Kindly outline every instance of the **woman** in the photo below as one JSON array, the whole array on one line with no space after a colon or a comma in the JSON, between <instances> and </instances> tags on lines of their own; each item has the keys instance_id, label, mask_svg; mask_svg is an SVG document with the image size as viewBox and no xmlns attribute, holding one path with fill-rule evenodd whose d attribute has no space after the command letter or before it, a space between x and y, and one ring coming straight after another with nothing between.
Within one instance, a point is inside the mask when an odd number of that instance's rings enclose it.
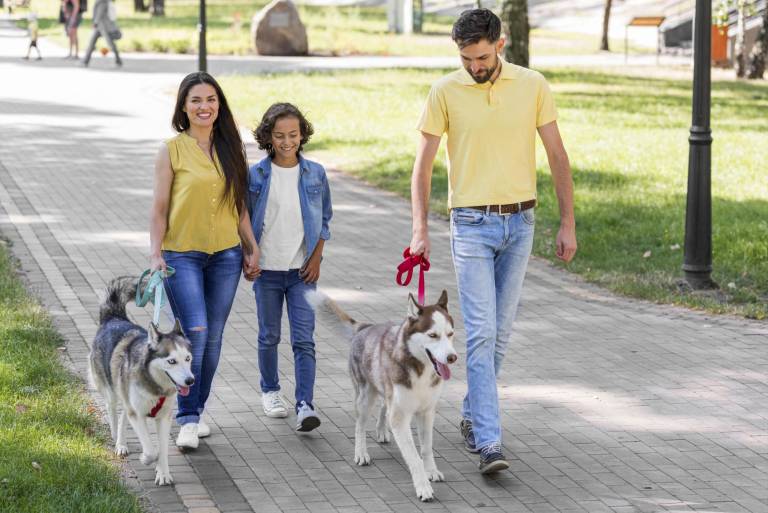
<instances>
[{"instance_id":1,"label":"woman","mask_svg":"<svg viewBox=\"0 0 768 513\"><path fill-rule=\"evenodd\" d=\"M242 268L250 280L258 276L259 249L253 235L245 202L247 191L247 162L243 143L221 88L209 73L197 72L186 76L180 84L172 124L179 134L162 145L156 159L153 201L150 232L151 244L150 266L152 270L165 270L167 265L175 268L175 274L164 281L170 304L192 346L194 383L187 397L178 396L177 423L182 426L176 442L179 447L193 449L198 446L198 438L208 436L211 430L201 419L219 359L224 326L233 302Z\"/></svg>"},{"instance_id":2,"label":"woman","mask_svg":"<svg viewBox=\"0 0 768 513\"><path fill-rule=\"evenodd\" d=\"M62 0L62 8L65 27L65 31L69 40L69 52L66 59L78 59L79 49L78 28L82 21L83 13L86 8L85 0Z\"/></svg>"}]
</instances>

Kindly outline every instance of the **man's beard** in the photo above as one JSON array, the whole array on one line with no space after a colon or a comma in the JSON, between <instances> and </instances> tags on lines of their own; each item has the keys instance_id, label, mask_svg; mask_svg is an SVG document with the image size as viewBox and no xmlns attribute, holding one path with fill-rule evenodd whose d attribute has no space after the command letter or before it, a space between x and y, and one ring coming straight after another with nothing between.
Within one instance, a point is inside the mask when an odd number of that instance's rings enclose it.
<instances>
[{"instance_id":1,"label":"man's beard","mask_svg":"<svg viewBox=\"0 0 768 513\"><path fill-rule=\"evenodd\" d=\"M481 76L477 76L470 71L470 69L466 68L471 77L475 80L476 83L481 84L488 82L492 77L496 71L499 65L499 60L496 56L496 61L493 68L487 69Z\"/></svg>"}]
</instances>

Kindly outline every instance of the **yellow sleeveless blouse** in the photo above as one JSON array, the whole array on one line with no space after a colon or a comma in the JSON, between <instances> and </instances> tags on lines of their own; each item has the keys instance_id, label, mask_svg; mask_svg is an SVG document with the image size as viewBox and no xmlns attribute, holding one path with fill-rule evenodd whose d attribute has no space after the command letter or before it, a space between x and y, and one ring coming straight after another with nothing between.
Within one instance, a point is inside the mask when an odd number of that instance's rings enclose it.
<instances>
[{"instance_id":1,"label":"yellow sleeveless blouse","mask_svg":"<svg viewBox=\"0 0 768 513\"><path fill-rule=\"evenodd\" d=\"M238 232L239 219L232 200L222 205L222 194L225 188L225 177L217 170L221 165L214 151L216 166L199 146L194 138L184 133L166 141L174 175L170 199L168 223L162 246L163 250L183 252L188 251L198 251L210 254L239 245L240 239Z\"/></svg>"}]
</instances>

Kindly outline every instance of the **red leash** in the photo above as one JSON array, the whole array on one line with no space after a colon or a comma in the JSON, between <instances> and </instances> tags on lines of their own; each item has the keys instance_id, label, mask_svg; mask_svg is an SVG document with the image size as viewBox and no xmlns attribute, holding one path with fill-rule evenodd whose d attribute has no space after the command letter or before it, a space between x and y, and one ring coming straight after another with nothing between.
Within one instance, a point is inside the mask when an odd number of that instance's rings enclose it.
<instances>
[{"instance_id":1,"label":"red leash","mask_svg":"<svg viewBox=\"0 0 768 513\"><path fill-rule=\"evenodd\" d=\"M424 273L430 269L430 262L421 255L411 255L410 248L405 248L403 255L404 261L398 265L396 279L397 284L401 286L407 286L411 281L413 273L413 269L419 265L418 303L423 306L425 303L425 286Z\"/></svg>"}]
</instances>

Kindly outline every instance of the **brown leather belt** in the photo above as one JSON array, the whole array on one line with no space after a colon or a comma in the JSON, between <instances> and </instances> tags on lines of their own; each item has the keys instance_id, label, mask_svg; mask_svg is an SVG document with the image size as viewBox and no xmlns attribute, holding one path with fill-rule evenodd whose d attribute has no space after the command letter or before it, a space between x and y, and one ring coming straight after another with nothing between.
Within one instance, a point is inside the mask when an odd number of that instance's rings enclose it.
<instances>
[{"instance_id":1,"label":"brown leather belt","mask_svg":"<svg viewBox=\"0 0 768 513\"><path fill-rule=\"evenodd\" d=\"M499 205L491 205L477 206L463 207L478 210L488 213L496 213L502 215L507 215L514 214L532 208L536 206L536 200L532 199L527 201L509 204Z\"/></svg>"}]
</instances>

